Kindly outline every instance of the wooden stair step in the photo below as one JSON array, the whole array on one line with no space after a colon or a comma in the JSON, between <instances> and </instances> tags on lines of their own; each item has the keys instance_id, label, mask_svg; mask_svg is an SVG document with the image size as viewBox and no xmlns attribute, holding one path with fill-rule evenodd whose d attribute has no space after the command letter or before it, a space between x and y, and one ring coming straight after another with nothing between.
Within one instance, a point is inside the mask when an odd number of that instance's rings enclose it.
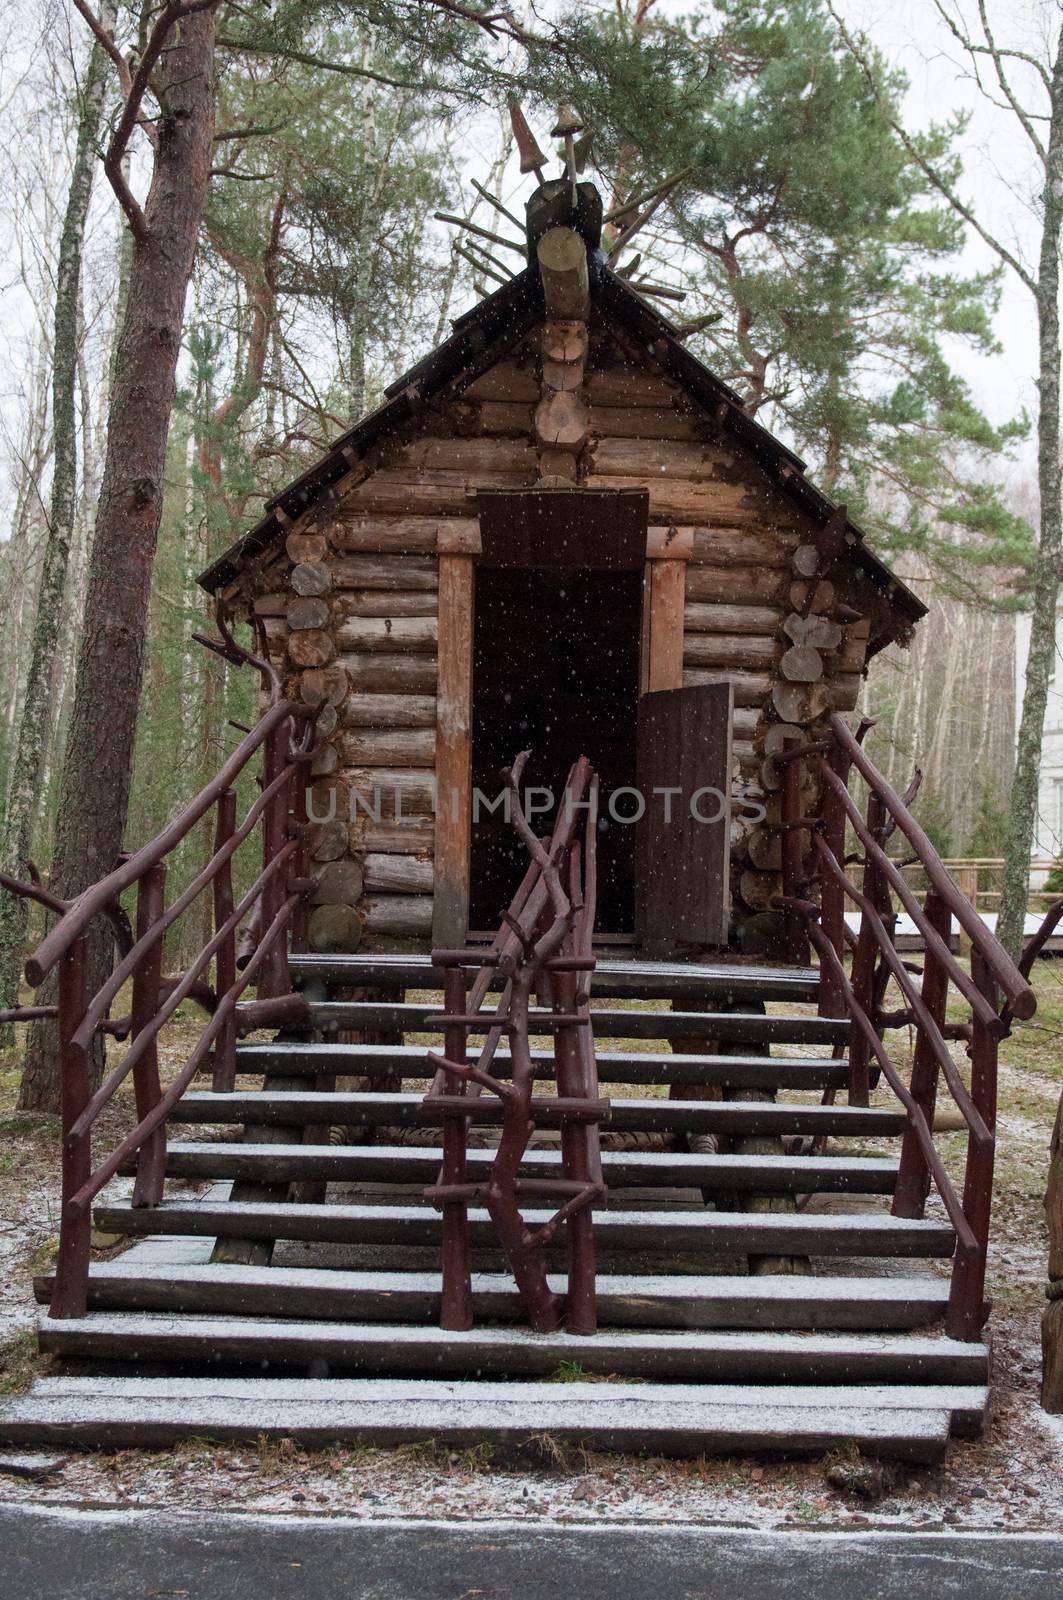
<instances>
[{"instance_id":1,"label":"wooden stair step","mask_svg":"<svg viewBox=\"0 0 1063 1600\"><path fill-rule=\"evenodd\" d=\"M952 1255L956 1236L949 1225L925 1219L906 1219L875 1212L837 1215L776 1212L733 1212L613 1209L605 1207L594 1210L595 1241L604 1250L708 1251L747 1254L944 1257ZM217 1235L357 1244L375 1243L436 1247L442 1242L442 1215L430 1205L346 1204L273 1204L224 1201L218 1204L181 1198L169 1200L154 1208L106 1207L98 1211L98 1224L105 1232ZM497 1232L485 1208L469 1207L469 1243L476 1248L497 1248ZM542 1227L553 1213L552 1209L528 1208L523 1213L529 1228Z\"/></svg>"},{"instance_id":2,"label":"wooden stair step","mask_svg":"<svg viewBox=\"0 0 1063 1600\"><path fill-rule=\"evenodd\" d=\"M678 1152L606 1151L601 1156L606 1182L615 1189L661 1186L782 1193L807 1193L825 1191L892 1193L898 1169L897 1159L880 1157L720 1155ZM431 1184L438 1178L442 1154L439 1147L266 1145L235 1142L171 1141L167 1150L168 1175L183 1178L257 1178L265 1180ZM560 1151L532 1146L523 1157L521 1171L527 1176L560 1176ZM470 1149L466 1157L471 1182L486 1178L495 1155L492 1150Z\"/></svg>"},{"instance_id":3,"label":"wooden stair step","mask_svg":"<svg viewBox=\"0 0 1063 1600\"><path fill-rule=\"evenodd\" d=\"M596 1060L599 1083L635 1084L687 1084L755 1088L783 1088L811 1091L848 1086L848 1065L845 1060L820 1057L697 1055L672 1052L597 1052ZM324 1074L425 1080L434 1074L426 1063L426 1048L414 1045L345 1044L291 1040L238 1046L236 1071L243 1074L274 1073L309 1077ZM508 1052L498 1051L492 1061L492 1074L503 1079L510 1077L512 1066ZM553 1051L532 1050L532 1060L546 1068L554 1068Z\"/></svg>"},{"instance_id":4,"label":"wooden stair step","mask_svg":"<svg viewBox=\"0 0 1063 1600\"><path fill-rule=\"evenodd\" d=\"M657 962L599 957L591 982L596 996L632 999L708 999L729 1004L744 998L814 1002L818 996L819 974L816 968L759 966L746 964ZM345 985L427 990L442 988L443 974L426 955L294 954L288 960L293 977L298 983L330 986Z\"/></svg>"},{"instance_id":5,"label":"wooden stair step","mask_svg":"<svg viewBox=\"0 0 1063 1600\"><path fill-rule=\"evenodd\" d=\"M902 1133L907 1121L901 1108L756 1101L686 1101L661 1098L613 1098L601 1122L611 1130L697 1133L883 1135ZM171 1122L218 1124L235 1123L296 1125L300 1124L397 1127L438 1126L445 1117L445 1102L428 1100L416 1093L306 1091L188 1092L171 1111ZM503 1107L494 1095L468 1098L468 1119L475 1125L499 1125ZM542 1126L557 1126L561 1113L549 1110L548 1100L535 1119Z\"/></svg>"},{"instance_id":6,"label":"wooden stair step","mask_svg":"<svg viewBox=\"0 0 1063 1600\"><path fill-rule=\"evenodd\" d=\"M355 1442L387 1446L429 1439L460 1449L489 1441L499 1452L526 1450L547 1434L553 1441L607 1450L680 1456L743 1453L815 1455L847 1442L868 1453L923 1463L940 1460L954 1419L969 1427L984 1391L976 1387L886 1385L847 1387L614 1384L596 1382L507 1384L436 1379L250 1379L199 1378L40 1378L27 1394L0 1401L0 1440L8 1444L55 1443L107 1448L167 1448L179 1440L202 1435L228 1443L286 1436L310 1447Z\"/></svg>"},{"instance_id":7,"label":"wooden stair step","mask_svg":"<svg viewBox=\"0 0 1063 1600\"><path fill-rule=\"evenodd\" d=\"M597 1279L599 1320L603 1327L836 1329L890 1331L922 1327L942 1317L950 1287L945 1279L929 1276L810 1277L801 1276L604 1275ZM214 1313L307 1319L437 1324L440 1310L439 1272L373 1272L214 1263L192 1264L141 1261L129 1256L91 1264L88 1286L90 1308ZM524 1318L519 1297L508 1274L473 1273L472 1285L477 1320L514 1324ZM45 1303L51 1298L52 1274L34 1279L35 1294Z\"/></svg>"},{"instance_id":8,"label":"wooden stair step","mask_svg":"<svg viewBox=\"0 0 1063 1600\"><path fill-rule=\"evenodd\" d=\"M831 1045L847 1042L849 1030L848 1020L806 1015L768 1015L752 1012L633 1010L596 1007L591 1010L595 1038L644 1038L666 1040L677 1038L711 1038L742 1043L791 1043ZM402 1002L312 1001L309 1008L314 1028L359 1031L373 1030L441 1034L442 1026L437 1020L430 1027L427 1019L440 1017L440 1006ZM550 1012L534 1009L530 1015L531 1032L549 1033ZM485 1010L480 1031L485 1032L492 1026L493 1010Z\"/></svg>"},{"instance_id":9,"label":"wooden stair step","mask_svg":"<svg viewBox=\"0 0 1063 1600\"><path fill-rule=\"evenodd\" d=\"M987 1384L989 1354L984 1344L955 1341L942 1336L613 1330L583 1337L565 1332L543 1335L521 1328L487 1327L443 1335L436 1328L383 1323L297 1323L257 1318L208 1318L147 1313L96 1313L77 1319L38 1318L41 1351L70 1359L149 1362L253 1364L259 1371L325 1362L330 1369L402 1373L448 1372L549 1377L563 1362L596 1373L698 1382Z\"/></svg>"}]
</instances>

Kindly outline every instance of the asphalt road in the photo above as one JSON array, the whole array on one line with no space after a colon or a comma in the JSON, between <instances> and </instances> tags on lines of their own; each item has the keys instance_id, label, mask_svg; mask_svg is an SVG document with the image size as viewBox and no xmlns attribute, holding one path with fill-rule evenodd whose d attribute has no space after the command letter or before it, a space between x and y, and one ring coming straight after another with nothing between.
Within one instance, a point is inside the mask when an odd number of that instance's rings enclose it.
<instances>
[{"instance_id":1,"label":"asphalt road","mask_svg":"<svg viewBox=\"0 0 1063 1600\"><path fill-rule=\"evenodd\" d=\"M467 1524L165 1513L63 1510L0 1506L0 1593L8 1600L792 1600L795 1593L824 1600L934 1600L1044 1600L1063 1591L1063 1537L1035 1535L760 1533L739 1530L595 1525L557 1528L496 1522Z\"/></svg>"}]
</instances>

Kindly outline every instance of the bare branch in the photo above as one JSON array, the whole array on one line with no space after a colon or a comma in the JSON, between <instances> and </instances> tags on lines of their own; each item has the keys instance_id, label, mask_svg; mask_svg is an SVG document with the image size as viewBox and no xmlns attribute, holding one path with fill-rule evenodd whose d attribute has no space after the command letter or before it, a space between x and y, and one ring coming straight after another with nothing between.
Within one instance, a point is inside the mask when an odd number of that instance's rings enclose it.
<instances>
[{"instance_id":1,"label":"bare branch","mask_svg":"<svg viewBox=\"0 0 1063 1600\"><path fill-rule=\"evenodd\" d=\"M902 145L930 183L958 215L962 217L984 242L1017 276L1036 299L1038 288L1036 278L1011 251L984 226L970 206L966 204L946 178L942 176L883 102L867 57L839 14L834 0L827 0L827 7L837 26L841 37L866 78L876 101Z\"/></svg>"}]
</instances>

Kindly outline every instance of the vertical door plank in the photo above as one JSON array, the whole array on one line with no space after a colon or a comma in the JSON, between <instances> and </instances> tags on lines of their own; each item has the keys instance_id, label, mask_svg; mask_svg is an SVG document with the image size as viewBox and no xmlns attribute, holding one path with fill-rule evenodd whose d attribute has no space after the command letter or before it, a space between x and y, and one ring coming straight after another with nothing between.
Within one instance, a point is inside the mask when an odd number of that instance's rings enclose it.
<instances>
[{"instance_id":1,"label":"vertical door plank","mask_svg":"<svg viewBox=\"0 0 1063 1600\"><path fill-rule=\"evenodd\" d=\"M452 948L465 942L467 931L469 888L469 833L471 790L471 758L474 567L471 556L460 554L439 555L437 732L435 757L437 789L434 858L433 944Z\"/></svg>"},{"instance_id":2,"label":"vertical door plank","mask_svg":"<svg viewBox=\"0 0 1063 1600\"><path fill-rule=\"evenodd\" d=\"M665 953L682 944L717 945L727 942L730 911L729 876L731 741L733 686L727 682L649 692L640 700L638 738L638 783L646 808L639 825L636 897L638 935L647 954Z\"/></svg>"}]
</instances>

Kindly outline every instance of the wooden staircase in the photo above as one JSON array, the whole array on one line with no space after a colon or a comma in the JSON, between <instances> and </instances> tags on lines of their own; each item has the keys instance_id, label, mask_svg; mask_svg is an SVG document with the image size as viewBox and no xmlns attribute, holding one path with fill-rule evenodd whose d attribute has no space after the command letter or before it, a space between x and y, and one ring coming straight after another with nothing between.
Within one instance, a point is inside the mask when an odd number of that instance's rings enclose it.
<instances>
[{"instance_id":1,"label":"wooden staircase","mask_svg":"<svg viewBox=\"0 0 1063 1600\"><path fill-rule=\"evenodd\" d=\"M596 1211L598 1333L529 1333L486 1212L470 1209L475 1327L467 1333L439 1329L441 1218L421 1192L440 1172L440 1117L424 1097L441 978L424 956L291 956L291 974L311 1003L312 1033L239 1045L234 1092L188 1091L170 1114L166 1196L153 1208L106 1200L96 1208L97 1228L135 1241L123 1255L91 1265L86 1315L40 1320L40 1348L61 1364L27 1396L0 1403L0 1439L159 1446L191 1434L238 1440L279 1433L305 1440L492 1442L504 1449L549 1440L689 1455L716 1452L816 1453L841 1444L922 1462L940 1457L950 1433L976 1433L986 1411L987 1346L950 1339L940 1330L950 1284L930 1263L951 1258L956 1234L943 1216L901 1217L889 1213L906 1113L891 1095L868 1107L847 1104L849 1021L816 1015L816 969L601 960L593 977L598 1078L612 1105L601 1132L608 1201ZM470 1101L469 1181L486 1175L500 1105L490 1095ZM557 1131L542 1117L521 1171L545 1178L561 1171ZM221 1131L219 1137L180 1138L175 1123ZM338 1034L382 1037L394 1042L345 1042ZM36 1293L47 1303L53 1281L41 1278Z\"/></svg>"}]
</instances>

